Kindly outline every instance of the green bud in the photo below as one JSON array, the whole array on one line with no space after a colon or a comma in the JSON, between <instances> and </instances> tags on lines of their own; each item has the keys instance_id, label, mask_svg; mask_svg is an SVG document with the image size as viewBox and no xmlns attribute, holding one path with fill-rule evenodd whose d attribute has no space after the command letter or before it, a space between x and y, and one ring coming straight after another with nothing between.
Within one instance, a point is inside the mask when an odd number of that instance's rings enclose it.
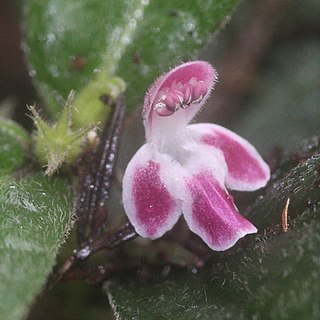
<instances>
[{"instance_id":1,"label":"green bud","mask_svg":"<svg viewBox=\"0 0 320 320\"><path fill-rule=\"evenodd\" d=\"M34 133L34 139L35 147L34 152L38 160L42 165L46 166L46 170L45 174L51 175L64 163L72 163L74 161L81 151L83 142L86 135L92 127L83 128L76 130L72 128L73 123L72 116L74 92L71 92L61 115L58 121L53 124L49 124L43 120L33 106L29 107L30 111L32 112L34 123L37 129Z\"/></svg>"},{"instance_id":2,"label":"green bud","mask_svg":"<svg viewBox=\"0 0 320 320\"><path fill-rule=\"evenodd\" d=\"M72 108L73 128L79 129L80 128L92 125L102 125L108 117L110 110L110 105L115 102L116 99L120 93L124 92L125 88L125 83L121 78L114 76L110 76L105 72L98 72L95 76L85 87L85 88L76 95L74 102L74 108Z\"/></svg>"}]
</instances>

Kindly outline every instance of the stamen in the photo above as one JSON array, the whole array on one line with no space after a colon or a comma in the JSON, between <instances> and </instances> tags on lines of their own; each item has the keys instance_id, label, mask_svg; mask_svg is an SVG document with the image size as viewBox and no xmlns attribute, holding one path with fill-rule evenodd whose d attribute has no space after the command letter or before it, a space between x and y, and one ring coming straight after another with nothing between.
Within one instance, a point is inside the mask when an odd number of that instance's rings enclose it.
<instances>
[{"instance_id":1,"label":"stamen","mask_svg":"<svg viewBox=\"0 0 320 320\"><path fill-rule=\"evenodd\" d=\"M189 105L191 103L192 99L192 95L193 87L190 83L186 83L183 88L183 98L184 98L183 102L185 102L182 104Z\"/></svg>"},{"instance_id":2,"label":"stamen","mask_svg":"<svg viewBox=\"0 0 320 320\"><path fill-rule=\"evenodd\" d=\"M180 108L183 102L183 99L182 94L180 91L174 90L170 92L169 92L166 97L164 101L166 105L166 106L169 110L176 111Z\"/></svg>"},{"instance_id":3,"label":"stamen","mask_svg":"<svg viewBox=\"0 0 320 320\"><path fill-rule=\"evenodd\" d=\"M159 103L155 104L155 110L159 116L168 116L172 115L175 111L173 110L169 110L164 102L157 102Z\"/></svg>"},{"instance_id":4,"label":"stamen","mask_svg":"<svg viewBox=\"0 0 320 320\"><path fill-rule=\"evenodd\" d=\"M184 109L188 108L192 104L196 104L201 102L203 98L207 93L207 89L203 81L199 81L193 77L186 83L173 81L171 87L164 87L158 94L155 100L154 107L155 110L159 116L169 116L180 109L180 108Z\"/></svg>"},{"instance_id":5,"label":"stamen","mask_svg":"<svg viewBox=\"0 0 320 320\"><path fill-rule=\"evenodd\" d=\"M203 82L201 80L193 85L193 98L194 102L199 103L203 98L203 97L207 92L206 88Z\"/></svg>"}]
</instances>

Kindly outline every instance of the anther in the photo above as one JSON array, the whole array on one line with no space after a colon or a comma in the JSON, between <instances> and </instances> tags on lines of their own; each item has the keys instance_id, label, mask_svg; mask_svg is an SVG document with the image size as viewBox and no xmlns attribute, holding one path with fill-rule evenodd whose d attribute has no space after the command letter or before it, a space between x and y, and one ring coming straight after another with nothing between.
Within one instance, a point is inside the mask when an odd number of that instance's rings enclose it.
<instances>
[{"instance_id":1,"label":"anther","mask_svg":"<svg viewBox=\"0 0 320 320\"><path fill-rule=\"evenodd\" d=\"M177 82L179 83L173 82L171 87L164 87L158 94L155 100L154 108L158 115L163 116L169 116L181 108L185 109L193 103L200 103L205 95L207 94L207 89L203 81L199 81L193 77L187 83Z\"/></svg>"},{"instance_id":2,"label":"anther","mask_svg":"<svg viewBox=\"0 0 320 320\"><path fill-rule=\"evenodd\" d=\"M183 91L183 104L185 105L189 105L191 103L192 99L192 95L193 87L190 83L186 83L183 87L182 89Z\"/></svg>"},{"instance_id":3,"label":"anther","mask_svg":"<svg viewBox=\"0 0 320 320\"><path fill-rule=\"evenodd\" d=\"M200 82L196 82L193 86L193 102L199 103L203 98L203 97L207 92L207 90L204 84L205 83L198 81Z\"/></svg>"},{"instance_id":4,"label":"anther","mask_svg":"<svg viewBox=\"0 0 320 320\"><path fill-rule=\"evenodd\" d=\"M155 108L156 113L160 116L168 116L172 115L175 111L173 110L169 110L164 102L160 102L156 103L154 108Z\"/></svg>"}]
</instances>

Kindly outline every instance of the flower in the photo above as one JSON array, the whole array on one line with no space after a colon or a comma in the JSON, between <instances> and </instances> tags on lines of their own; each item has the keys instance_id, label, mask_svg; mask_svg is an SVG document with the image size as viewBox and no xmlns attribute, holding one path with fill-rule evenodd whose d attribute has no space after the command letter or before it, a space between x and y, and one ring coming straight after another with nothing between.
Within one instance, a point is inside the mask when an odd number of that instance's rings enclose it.
<instances>
[{"instance_id":1,"label":"flower","mask_svg":"<svg viewBox=\"0 0 320 320\"><path fill-rule=\"evenodd\" d=\"M192 61L180 65L156 80L147 93L144 104L143 115L147 141L136 153L127 166L123 181L123 203L127 216L139 235L152 239L158 238L173 227L182 213L191 231L197 234L212 250L221 251L230 248L244 235L258 232L253 224L240 215L226 188L247 191L255 190L264 186L270 178L270 170L257 151L249 142L227 129L217 125L205 123L188 124L206 101L217 78L216 70L206 61Z\"/></svg>"}]
</instances>

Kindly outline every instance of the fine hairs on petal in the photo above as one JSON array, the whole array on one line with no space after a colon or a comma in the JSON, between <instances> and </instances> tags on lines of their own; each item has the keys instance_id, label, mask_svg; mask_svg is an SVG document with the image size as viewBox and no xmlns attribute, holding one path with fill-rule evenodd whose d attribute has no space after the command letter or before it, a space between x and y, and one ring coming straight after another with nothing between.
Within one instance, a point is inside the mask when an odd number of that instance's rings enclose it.
<instances>
[{"instance_id":1,"label":"fine hairs on petal","mask_svg":"<svg viewBox=\"0 0 320 320\"><path fill-rule=\"evenodd\" d=\"M158 78L150 88L145 98L143 116L147 142L136 153L127 166L123 181L123 203L127 216L139 235L152 239L159 238L173 227L182 213L191 231L197 234L212 250L223 251L231 247L241 238L248 234L257 232L256 228L246 219L240 215L231 195L228 194L226 187L231 189L251 191L265 186L270 177L270 169L254 147L246 140L229 130L217 125L209 124L189 124L197 112L201 109L208 97L217 79L217 71L206 61L191 61L178 66Z\"/></svg>"},{"instance_id":2,"label":"fine hairs on petal","mask_svg":"<svg viewBox=\"0 0 320 320\"><path fill-rule=\"evenodd\" d=\"M143 116L147 140L149 141L156 137L163 126L164 131L169 120L168 118L177 111L180 113L179 121L183 126L187 125L202 107L210 95L212 89L217 79L217 72L208 62L202 61L190 61L174 68L166 74L160 76L150 87L146 95L142 114ZM171 92L167 98L172 98L176 103L181 97L181 108L177 108L175 111L167 112L161 115L157 106L161 105L168 108L166 97L161 98L168 90ZM189 96L187 92L192 88L192 98L191 105L186 104Z\"/></svg>"}]
</instances>

